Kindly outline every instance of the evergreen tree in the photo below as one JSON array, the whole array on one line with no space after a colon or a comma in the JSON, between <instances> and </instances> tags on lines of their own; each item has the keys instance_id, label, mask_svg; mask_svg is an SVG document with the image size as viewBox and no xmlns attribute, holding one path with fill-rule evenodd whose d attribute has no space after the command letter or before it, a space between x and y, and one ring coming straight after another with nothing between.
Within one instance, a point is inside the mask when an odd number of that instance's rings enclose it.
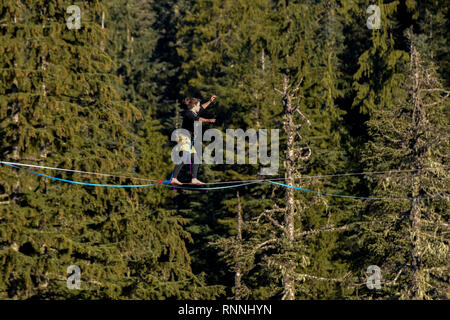
<instances>
[{"instance_id":1,"label":"evergreen tree","mask_svg":"<svg viewBox=\"0 0 450 320\"><path fill-rule=\"evenodd\" d=\"M169 70L170 64L160 58L157 50L158 42L161 38L156 22L157 4L153 1L112 2L110 4L111 19L115 24L110 24L110 42L109 51L117 64L117 73L124 81L124 85L127 89L123 97L137 106L144 115L145 119L135 125L139 138L135 152L139 155L136 170L141 175L163 179L171 169L170 151L167 147L167 140L161 132L165 131L156 116L167 104L163 95L174 71ZM137 275L127 289L133 293L133 297L156 299L171 297L195 299L213 297L220 291L220 287L206 287L201 275L197 277L191 271L189 254L187 254L185 242L192 242L190 235L182 227L187 221L170 210L170 199L173 194L168 188L160 189L156 188L140 194L136 204L142 208L142 222L132 218L131 225L142 226L150 223L151 230L129 230L134 236L139 235L146 241L139 242L144 245L131 258L131 273ZM158 240L155 247L146 247L147 241L155 242L155 235ZM150 281L142 282L142 278Z\"/></svg>"},{"instance_id":2,"label":"evergreen tree","mask_svg":"<svg viewBox=\"0 0 450 320\"><path fill-rule=\"evenodd\" d=\"M367 224L362 224L362 229L358 236L359 249L371 263L380 267L384 281L381 292L376 292L374 296L408 299L448 299L448 244L445 238L445 233L448 228L448 198L422 199L448 196L449 186L448 170L449 132L448 114L449 106L448 97L450 93L444 87L438 76L437 67L430 58L431 51L425 36L415 36L409 29L408 36L410 43L410 62L405 66L405 76L394 95L394 99L385 106L374 110L368 125L372 139L368 144L364 157L365 165L371 170L387 170L392 169L409 170L403 173L389 173L375 176L370 180L372 193L377 196L400 198L412 198L412 201L377 201L368 203L363 216Z\"/></svg>"},{"instance_id":3,"label":"evergreen tree","mask_svg":"<svg viewBox=\"0 0 450 320\"><path fill-rule=\"evenodd\" d=\"M194 57L205 62L189 64L194 70L205 65L213 70L199 73L212 75L212 81L201 81L198 77L200 83L208 83L227 94L226 100L233 99L235 120L267 128L275 127L273 119L285 113L282 106L296 113L292 123L286 126L292 133L283 143L287 157L289 148L296 149L297 156L305 162L302 166L289 169L292 175L286 178L300 179L302 173L321 172L339 168L340 135L346 130L338 125L342 112L335 104L336 99L341 95L337 78L337 55L339 51L339 22L336 18L338 5L287 4L280 2L276 13L272 9L272 2L264 1L256 5L245 5L245 9L239 10L230 4L219 10L221 17L235 17L231 12L244 12L230 28L224 28L231 31L223 35L218 32L208 31L208 35L217 35L217 50L210 55L206 46L202 54ZM299 221L308 229L338 222L324 211L324 198L313 200L299 196L289 210L280 207L287 201L278 193L271 192L271 188L254 188L248 197L256 200L244 201L244 230L247 235L245 248L239 258L235 254L237 247L243 246L232 237L214 242L225 251L227 260L235 269L246 270L247 276L242 278L249 286L256 285L251 293L241 284L248 295L259 298L267 298L277 294L279 268L286 273L284 262L293 265L287 272L290 276L302 269L315 273L323 271L332 275L341 274L342 268L335 264L331 270L327 264L333 253L333 243L337 238L325 236L321 239L311 240L308 244L292 239L286 241L281 234L278 249L291 254L274 254L269 247L264 269L254 268L260 262L254 262L254 256L260 244L267 244L269 234L279 234L279 226L289 228L293 226L292 221L273 223L287 216L293 216L291 209L303 213L296 223L295 229L299 230ZM302 82L297 89L298 107L291 101L289 108L279 102L281 97L272 89L282 83L284 73L291 83L285 83L286 91L282 92L284 102L295 97L287 86ZM300 287L305 296L317 290L333 296L333 288L309 283ZM302 147L294 146L295 130L307 139ZM285 298L293 298L294 287L285 278L284 287L291 287ZM309 255L323 258L314 261L314 266L307 267ZM222 59L216 56L221 52L221 44L225 47ZM318 150L318 154L311 157L311 150ZM223 29L223 21L217 17L211 21L220 21ZM317 20L325 24L325 29L320 27ZM258 251L259 258L264 257L264 252ZM228 61L226 66L220 64L221 60ZM207 60L218 61L211 66ZM293 193L289 191L289 199L294 199ZM320 188L315 180L313 186ZM230 200L226 205L236 204ZM267 279L268 274L276 277ZM312 41L316 35L317 44ZM249 116L248 110L255 110ZM222 87L231 81L227 88ZM245 221L254 219L258 222Z\"/></svg>"},{"instance_id":4,"label":"evergreen tree","mask_svg":"<svg viewBox=\"0 0 450 320\"><path fill-rule=\"evenodd\" d=\"M410 19L416 34L420 34L427 38L427 44L430 51L431 52L430 59L434 60L437 65L439 76L446 81L445 85L450 86L450 50L448 44L448 31L450 27L449 16L450 5L448 2L436 0L427 0L425 1L414 1L408 2Z\"/></svg>"},{"instance_id":5,"label":"evergreen tree","mask_svg":"<svg viewBox=\"0 0 450 320\"><path fill-rule=\"evenodd\" d=\"M47 1L42 3L16 2L4 2L2 6L2 78L1 115L2 129L2 158L20 161L27 160L59 167L99 172L112 172L130 168L135 158L130 147L136 139L130 130L130 124L141 116L138 110L128 103L121 101L115 89L117 82L114 76L110 59L99 47L106 34L98 22L104 7L99 2L89 3L82 7L84 19L80 30L68 30L65 18L67 5L57 1ZM128 195L123 190L103 189L57 183L2 165L3 186L9 203L2 205L2 288L8 292L2 296L13 298L70 295L65 283L67 266L80 265L83 280L92 285L92 290L81 294L97 297L105 296L117 297L118 283L108 281L127 271L118 246L110 246L116 239L117 222L127 210L122 211ZM92 181L74 174L58 174L60 178L66 177L88 182Z\"/></svg>"},{"instance_id":6,"label":"evergreen tree","mask_svg":"<svg viewBox=\"0 0 450 320\"><path fill-rule=\"evenodd\" d=\"M0 6L0 160L111 174L101 175L30 169L65 179L102 184L158 184L150 188L110 188L75 185L44 178L10 166L0 165L0 298L101 299L309 299L448 299L448 174L449 132L448 3L438 0L378 1L362 0L254 0L166 0L49 1L5 0ZM205 99L214 94L219 97L207 111L209 117L219 119L213 126L205 124L203 129L281 129L279 175L264 178L285 178L285 183L321 192L366 196L412 199L399 201L365 201L328 197L263 183L219 191L177 190L157 183L168 178L172 169L170 134L181 125L182 100L189 95ZM201 165L200 176L206 182L259 179L261 164L244 164ZM366 290L367 268L370 264L381 267L381 290ZM81 290L69 290L66 283L70 264L81 267ZM81 8L81 29L68 29L69 6L74 4ZM367 28L370 4L380 7L380 29ZM356 175L327 175L335 173L365 171ZM188 179L186 167L180 180ZM245 141L247 155L251 142Z\"/></svg>"},{"instance_id":7,"label":"evergreen tree","mask_svg":"<svg viewBox=\"0 0 450 320\"><path fill-rule=\"evenodd\" d=\"M156 209L163 203L161 194L138 195L139 190L85 187L46 180L2 165L1 169L5 179L1 187L6 199L1 206L1 254L2 296L12 298L38 297L43 298L73 297L82 298L130 298L161 299L170 297L195 299L215 296L220 288L206 288L202 279L192 274L185 244L191 237L181 228L185 221L169 212ZM115 75L114 65L109 56L104 52L107 32L104 28L106 8L98 2L80 5L83 16L81 30L69 30L65 23L66 4L55 1L48 1L37 6L26 3L15 5L11 2L3 4L1 51L3 55L1 88L2 159L32 160L58 167L110 173L136 172L142 174L161 173L161 154L149 152L147 148L162 143L157 124L149 118L142 123L142 138L136 136L134 124L146 114L122 99L118 92L123 85ZM66 285L68 265L78 265L81 269L81 290L70 291ZM100 183L121 184L135 184L135 179L101 179ZM57 177L93 182L93 178L66 173Z\"/></svg>"}]
</instances>

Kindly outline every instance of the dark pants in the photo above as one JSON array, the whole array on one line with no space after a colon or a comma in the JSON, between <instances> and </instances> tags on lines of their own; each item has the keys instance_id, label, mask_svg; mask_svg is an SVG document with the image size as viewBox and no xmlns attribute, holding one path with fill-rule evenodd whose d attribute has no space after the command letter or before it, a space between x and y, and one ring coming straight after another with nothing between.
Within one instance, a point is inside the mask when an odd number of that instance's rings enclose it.
<instances>
[{"instance_id":1,"label":"dark pants","mask_svg":"<svg viewBox=\"0 0 450 320\"><path fill-rule=\"evenodd\" d=\"M178 175L180 171L184 164L188 164L191 163L192 173L192 178L197 178L198 171L199 167L200 164L194 164L194 155L192 152L189 160L189 153L187 152L183 152L183 159L182 163L176 165L173 174L173 178L177 178Z\"/></svg>"}]
</instances>

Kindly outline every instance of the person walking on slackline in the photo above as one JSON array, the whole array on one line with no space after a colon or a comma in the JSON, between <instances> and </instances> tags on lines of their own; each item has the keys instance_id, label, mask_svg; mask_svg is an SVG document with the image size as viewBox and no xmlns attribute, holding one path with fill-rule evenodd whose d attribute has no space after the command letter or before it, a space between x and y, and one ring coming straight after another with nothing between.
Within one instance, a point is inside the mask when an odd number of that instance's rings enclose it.
<instances>
[{"instance_id":1,"label":"person walking on slackline","mask_svg":"<svg viewBox=\"0 0 450 320\"><path fill-rule=\"evenodd\" d=\"M184 163L190 163L190 159L192 159L192 155L196 153L194 145L194 122L196 121L214 123L217 119L207 119L200 117L204 111L216 98L216 96L212 96L208 102L201 104L200 99L194 98L186 98L185 101L187 108L183 114L182 128L190 132L190 137L180 134L178 138L178 143L181 144L180 150L183 151L183 161L175 166L172 178L170 181L171 184L182 185L182 183L177 178L178 175ZM199 163L193 163L191 170L192 177L191 184L200 185L204 185L204 183L197 179L197 175L199 167ZM192 136L192 142L190 141Z\"/></svg>"}]
</instances>

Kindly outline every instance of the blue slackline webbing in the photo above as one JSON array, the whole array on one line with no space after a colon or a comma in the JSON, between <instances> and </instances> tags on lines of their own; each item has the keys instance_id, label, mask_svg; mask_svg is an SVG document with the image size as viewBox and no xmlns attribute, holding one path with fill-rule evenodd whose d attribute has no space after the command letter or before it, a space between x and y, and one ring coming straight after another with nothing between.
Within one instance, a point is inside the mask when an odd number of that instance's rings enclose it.
<instances>
[{"instance_id":1,"label":"blue slackline webbing","mask_svg":"<svg viewBox=\"0 0 450 320\"><path fill-rule=\"evenodd\" d=\"M238 184L229 186L215 187L192 187L176 186L172 186L177 189L196 190L215 190L232 188L244 186L254 184L260 183L262 181L257 181L255 182L242 183ZM170 187L170 186L171 185L167 186Z\"/></svg>"},{"instance_id":2,"label":"blue slackline webbing","mask_svg":"<svg viewBox=\"0 0 450 320\"><path fill-rule=\"evenodd\" d=\"M54 177L36 172L19 167L9 164L4 163L7 165L19 169L21 169L30 173L45 177L54 180L75 184L81 185L101 187L120 187L124 188L126 187L130 188L147 187L161 185L157 183L156 184L138 185L119 185L101 184L97 184L81 182ZM166 180L162 182L162 185L179 189L196 190L215 190L232 188L242 186L254 184L261 182L262 181L251 182L238 184L229 186L215 187L207 187L202 188L196 187L197 188L170 185L170 180Z\"/></svg>"},{"instance_id":3,"label":"blue slackline webbing","mask_svg":"<svg viewBox=\"0 0 450 320\"><path fill-rule=\"evenodd\" d=\"M135 188L140 187L148 187L153 186L158 184L135 185L119 185L101 184L97 184L81 182L54 177L43 174L29 170L9 164L6 164L6 165L20 169L21 169L28 172L51 179L65 182L74 184L90 186L107 187Z\"/></svg>"},{"instance_id":4,"label":"blue slackline webbing","mask_svg":"<svg viewBox=\"0 0 450 320\"><path fill-rule=\"evenodd\" d=\"M429 197L407 198L391 198L387 197L383 198L379 197L372 197L352 196L335 194L319 192L317 191L306 189L285 184L269 180L265 180L268 182L286 187L295 189L303 191L317 194L327 196L343 198L357 199L368 200L393 200L391 201L407 200L411 201L412 200L422 200L437 199L441 199L449 197L448 195L435 197Z\"/></svg>"},{"instance_id":5,"label":"blue slackline webbing","mask_svg":"<svg viewBox=\"0 0 450 320\"><path fill-rule=\"evenodd\" d=\"M198 190L215 190L233 188L247 185L256 184L262 182L267 182L278 185L306 192L327 196L335 197L352 199L373 200L393 200L391 201L406 200L410 201L413 200L422 200L441 199L448 198L450 195L439 196L435 197L402 198L386 197L369 197L355 196L343 195L320 192L316 191L293 186L277 182L270 180L261 180L250 182L227 186L217 187L194 187L196 188L188 187L171 185L170 180L164 180L161 184L169 187L171 186L175 189ZM64 182L81 185L103 187L115 187L130 188L147 187L154 186L160 184L133 185L121 185L99 184L88 183L58 178L36 172L12 165L13 164L3 163L9 166L26 171L30 173L45 177L51 179ZM173 178L173 172L172 175Z\"/></svg>"}]
</instances>

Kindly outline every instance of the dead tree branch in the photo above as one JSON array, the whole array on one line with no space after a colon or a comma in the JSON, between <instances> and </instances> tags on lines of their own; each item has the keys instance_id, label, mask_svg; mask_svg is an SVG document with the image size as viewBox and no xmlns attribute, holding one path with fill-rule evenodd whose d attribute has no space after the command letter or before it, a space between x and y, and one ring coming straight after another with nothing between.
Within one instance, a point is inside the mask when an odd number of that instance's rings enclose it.
<instances>
[{"instance_id":1,"label":"dead tree branch","mask_svg":"<svg viewBox=\"0 0 450 320\"><path fill-rule=\"evenodd\" d=\"M351 272L348 272L348 273L341 277L342 278L320 277L307 274L299 274L298 276L301 280L301 278L305 278L314 280L325 281L341 282L343 281L350 276Z\"/></svg>"},{"instance_id":2,"label":"dead tree branch","mask_svg":"<svg viewBox=\"0 0 450 320\"><path fill-rule=\"evenodd\" d=\"M336 231L346 230L352 225L343 225L345 226L337 227L326 227L319 229L301 232L296 234L296 237L301 237L305 238L313 236L319 234L323 232L327 232Z\"/></svg>"},{"instance_id":3,"label":"dead tree branch","mask_svg":"<svg viewBox=\"0 0 450 320\"><path fill-rule=\"evenodd\" d=\"M279 239L274 238L272 239L270 239L263 242L257 245L252 249L251 254L254 255L257 251L261 249L265 246L272 243L276 242Z\"/></svg>"}]
</instances>

